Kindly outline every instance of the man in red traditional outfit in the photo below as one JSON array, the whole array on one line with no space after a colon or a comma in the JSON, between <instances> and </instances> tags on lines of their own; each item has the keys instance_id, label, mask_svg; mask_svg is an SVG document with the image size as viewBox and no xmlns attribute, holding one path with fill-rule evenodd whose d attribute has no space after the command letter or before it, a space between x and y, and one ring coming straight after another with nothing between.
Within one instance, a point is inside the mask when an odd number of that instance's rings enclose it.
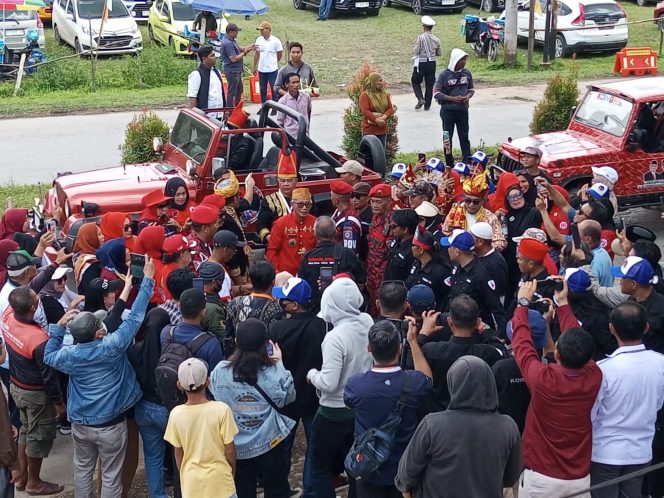
<instances>
[{"instance_id":1,"label":"man in red traditional outfit","mask_svg":"<svg viewBox=\"0 0 664 498\"><path fill-rule=\"evenodd\" d=\"M370 313L375 317L378 313L376 306L379 288L382 281L387 263L387 254L389 250L389 243L393 237L390 222L391 186L384 184L377 184L370 191L370 200L373 216L368 235L367 280L367 289L370 297L369 301Z\"/></svg>"},{"instance_id":2,"label":"man in red traditional outfit","mask_svg":"<svg viewBox=\"0 0 664 498\"><path fill-rule=\"evenodd\" d=\"M354 251L357 256L359 248L359 242L362 230L361 224L358 213L351 207L351 195L353 191L353 187L345 181L339 179L331 181L331 196L332 204L335 210L331 217L335 223L337 234L337 238L336 242Z\"/></svg>"}]
</instances>

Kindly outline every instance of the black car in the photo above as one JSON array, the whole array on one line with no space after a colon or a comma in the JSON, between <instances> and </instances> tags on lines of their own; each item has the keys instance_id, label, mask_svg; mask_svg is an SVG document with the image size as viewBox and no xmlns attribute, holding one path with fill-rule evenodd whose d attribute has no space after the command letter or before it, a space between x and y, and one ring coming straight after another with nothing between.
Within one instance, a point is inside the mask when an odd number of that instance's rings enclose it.
<instances>
[{"instance_id":1,"label":"black car","mask_svg":"<svg viewBox=\"0 0 664 498\"><path fill-rule=\"evenodd\" d=\"M412 9L415 14L420 15L425 12L449 12L460 13L465 7L465 0L382 0L382 6L387 7L393 4L403 5Z\"/></svg>"},{"instance_id":2,"label":"black car","mask_svg":"<svg viewBox=\"0 0 664 498\"><path fill-rule=\"evenodd\" d=\"M333 0L333 4L330 13L330 17L334 16L334 12L365 12L367 16L378 16L380 9L382 0ZM308 5L317 9L320 7L320 0L293 0L293 6L299 10L305 10Z\"/></svg>"},{"instance_id":3,"label":"black car","mask_svg":"<svg viewBox=\"0 0 664 498\"><path fill-rule=\"evenodd\" d=\"M502 12L505 7L505 0L467 0L467 3L479 6L483 11L490 12Z\"/></svg>"}]
</instances>

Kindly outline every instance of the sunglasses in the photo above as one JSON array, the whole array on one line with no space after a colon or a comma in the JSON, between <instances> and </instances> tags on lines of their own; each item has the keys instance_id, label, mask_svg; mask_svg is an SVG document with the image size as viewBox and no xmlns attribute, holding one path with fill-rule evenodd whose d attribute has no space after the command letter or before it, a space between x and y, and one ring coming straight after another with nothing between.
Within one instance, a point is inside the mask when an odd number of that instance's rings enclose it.
<instances>
[{"instance_id":1,"label":"sunglasses","mask_svg":"<svg viewBox=\"0 0 664 498\"><path fill-rule=\"evenodd\" d=\"M510 196L507 197L508 202L509 201L513 201L521 199L523 199L523 194L519 193L518 194L514 194Z\"/></svg>"},{"instance_id":2,"label":"sunglasses","mask_svg":"<svg viewBox=\"0 0 664 498\"><path fill-rule=\"evenodd\" d=\"M292 205L296 206L300 208L311 208L312 206L312 202L310 201L301 201L299 202L292 202Z\"/></svg>"},{"instance_id":3,"label":"sunglasses","mask_svg":"<svg viewBox=\"0 0 664 498\"><path fill-rule=\"evenodd\" d=\"M125 225L122 226L124 227L122 227L124 231L128 231L132 230L132 226L129 224Z\"/></svg>"},{"instance_id":4,"label":"sunglasses","mask_svg":"<svg viewBox=\"0 0 664 498\"><path fill-rule=\"evenodd\" d=\"M466 204L477 205L481 204L483 200L479 199L472 199L466 198L465 201Z\"/></svg>"},{"instance_id":5,"label":"sunglasses","mask_svg":"<svg viewBox=\"0 0 664 498\"><path fill-rule=\"evenodd\" d=\"M352 193L350 198L359 199L363 197L367 197L367 194Z\"/></svg>"}]
</instances>

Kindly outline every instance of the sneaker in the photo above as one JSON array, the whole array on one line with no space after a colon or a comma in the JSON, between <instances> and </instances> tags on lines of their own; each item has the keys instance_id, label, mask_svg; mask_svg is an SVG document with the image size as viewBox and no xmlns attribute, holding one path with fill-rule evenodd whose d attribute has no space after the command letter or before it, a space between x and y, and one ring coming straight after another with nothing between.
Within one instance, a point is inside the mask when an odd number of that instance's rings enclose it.
<instances>
[{"instance_id":1,"label":"sneaker","mask_svg":"<svg viewBox=\"0 0 664 498\"><path fill-rule=\"evenodd\" d=\"M291 489L288 495L289 498L298 498L302 496L303 492L302 488L297 487L292 489Z\"/></svg>"},{"instance_id":2,"label":"sneaker","mask_svg":"<svg viewBox=\"0 0 664 498\"><path fill-rule=\"evenodd\" d=\"M428 111L430 110L430 106L425 106L424 109L424 111Z\"/></svg>"},{"instance_id":3,"label":"sneaker","mask_svg":"<svg viewBox=\"0 0 664 498\"><path fill-rule=\"evenodd\" d=\"M425 101L421 99L420 99L416 105L415 108L417 110L423 107L425 103Z\"/></svg>"},{"instance_id":4,"label":"sneaker","mask_svg":"<svg viewBox=\"0 0 664 498\"><path fill-rule=\"evenodd\" d=\"M58 429L60 433L60 434L65 436L70 435L72 431L71 429L71 425L61 425Z\"/></svg>"},{"instance_id":5,"label":"sneaker","mask_svg":"<svg viewBox=\"0 0 664 498\"><path fill-rule=\"evenodd\" d=\"M348 478L344 475L338 475L333 478L333 483L335 491L335 492L339 492L349 487L349 483Z\"/></svg>"}]
</instances>

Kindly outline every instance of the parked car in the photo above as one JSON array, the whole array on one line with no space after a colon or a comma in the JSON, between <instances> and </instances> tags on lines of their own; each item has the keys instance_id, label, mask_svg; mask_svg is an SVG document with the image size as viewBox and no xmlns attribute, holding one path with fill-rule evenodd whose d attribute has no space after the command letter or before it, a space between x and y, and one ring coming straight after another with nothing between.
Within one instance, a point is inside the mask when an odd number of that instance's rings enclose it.
<instances>
[{"instance_id":1,"label":"parked car","mask_svg":"<svg viewBox=\"0 0 664 498\"><path fill-rule=\"evenodd\" d=\"M573 114L567 130L516 139L501 145L497 165L504 170L511 171L520 169L520 153L528 146L538 146L543 152L541 167L556 183L573 192L592 179L592 166L611 166L619 173L619 180L614 189L621 207L659 205L664 192L664 76L626 80L602 85L592 85Z\"/></svg>"},{"instance_id":2,"label":"parked car","mask_svg":"<svg viewBox=\"0 0 664 498\"><path fill-rule=\"evenodd\" d=\"M45 6L39 8L38 13L40 19L45 22L52 22L52 8L53 0L44 0Z\"/></svg>"},{"instance_id":3,"label":"parked car","mask_svg":"<svg viewBox=\"0 0 664 498\"><path fill-rule=\"evenodd\" d=\"M155 150L161 152L161 159L150 163L132 164L57 176L43 203L47 213L54 213L56 207L60 207L63 217L60 221L71 245L81 224L98 219L104 212L119 211L138 213L143 210L142 199L145 194L164 186L170 177L180 177L186 182L192 199L200 202L204 196L213 193L216 178L229 156L229 143L232 151L232 138L242 134L248 148L242 166L233 168L241 184L250 172L256 183L255 196L267 195L279 189L275 167L280 154L287 155L294 150L300 185L310 189L316 214L331 214L333 210L330 192L330 179L339 177L335 170L347 159L342 154L323 150L306 133L307 125L303 116L290 108L270 100L263 106L258 123L250 119L245 128L229 130L219 120L207 118L202 110L186 108L181 110L170 133L168 142L162 145L156 138ZM385 174L385 153L379 140L373 136L366 136L361 140L358 159L364 166L363 181L373 184L380 182ZM268 115L273 108L299 121L299 130L296 137L290 137ZM255 246L259 243L252 224L246 227L246 234ZM274 146L267 147L267 141Z\"/></svg>"},{"instance_id":4,"label":"parked car","mask_svg":"<svg viewBox=\"0 0 664 498\"><path fill-rule=\"evenodd\" d=\"M479 6L483 10L487 12L501 12L505 7L505 0L466 0L466 3Z\"/></svg>"},{"instance_id":5,"label":"parked car","mask_svg":"<svg viewBox=\"0 0 664 498\"><path fill-rule=\"evenodd\" d=\"M415 14L420 15L425 12L449 12L460 13L465 8L466 2L465 0L382 0L382 6L387 7L393 5L402 5L411 8ZM491 0L495 2L499 0ZM486 0L478 0L481 1L488 1Z\"/></svg>"},{"instance_id":6,"label":"parked car","mask_svg":"<svg viewBox=\"0 0 664 498\"><path fill-rule=\"evenodd\" d=\"M590 52L616 51L625 47L628 41L627 14L619 3L613 0L558 0L557 28L564 31L559 31L555 40L555 57L560 58L568 56L572 53ZM519 5L517 29L517 35L520 40L527 40L529 32L529 9L530 1L526 0ZM536 44L543 44L544 40L545 14L546 0L539 0L541 8L535 12L534 20ZM587 29L567 30L564 29L585 27Z\"/></svg>"},{"instance_id":7,"label":"parked car","mask_svg":"<svg viewBox=\"0 0 664 498\"><path fill-rule=\"evenodd\" d=\"M53 7L53 28L55 41L60 44L65 43L75 48L76 52L82 54L97 50L102 54L110 55L132 53L142 50L143 45L142 36L136 22L132 17L121 0L112 0L112 5L104 24L100 39L100 33L105 0L55 0Z\"/></svg>"},{"instance_id":8,"label":"parked car","mask_svg":"<svg viewBox=\"0 0 664 498\"><path fill-rule=\"evenodd\" d=\"M186 25L191 32L196 13L192 7L177 0L156 0L152 5L150 9L148 21L148 32L151 40L158 43L169 46L179 55L190 55L189 48L190 41L182 35Z\"/></svg>"},{"instance_id":9,"label":"parked car","mask_svg":"<svg viewBox=\"0 0 664 498\"><path fill-rule=\"evenodd\" d=\"M334 0L331 12L332 17L335 12L365 12L367 16L377 16L379 13L381 5L381 0ZM299 10L305 10L308 5L317 9L320 7L320 0L293 0L293 6Z\"/></svg>"},{"instance_id":10,"label":"parked car","mask_svg":"<svg viewBox=\"0 0 664 498\"><path fill-rule=\"evenodd\" d=\"M4 10L0 8L0 39L4 39L7 50L14 51L26 48L25 35L30 30L35 30L38 34L38 43L41 49L45 46L45 41L43 24L37 12L33 10Z\"/></svg>"},{"instance_id":11,"label":"parked car","mask_svg":"<svg viewBox=\"0 0 664 498\"><path fill-rule=\"evenodd\" d=\"M664 31L664 1L658 3L655 9L654 13L653 18L658 20L657 22L659 27L661 31Z\"/></svg>"},{"instance_id":12,"label":"parked car","mask_svg":"<svg viewBox=\"0 0 664 498\"><path fill-rule=\"evenodd\" d=\"M152 0L122 0L125 6L132 16L137 22L146 23L148 20L152 3Z\"/></svg>"}]
</instances>

